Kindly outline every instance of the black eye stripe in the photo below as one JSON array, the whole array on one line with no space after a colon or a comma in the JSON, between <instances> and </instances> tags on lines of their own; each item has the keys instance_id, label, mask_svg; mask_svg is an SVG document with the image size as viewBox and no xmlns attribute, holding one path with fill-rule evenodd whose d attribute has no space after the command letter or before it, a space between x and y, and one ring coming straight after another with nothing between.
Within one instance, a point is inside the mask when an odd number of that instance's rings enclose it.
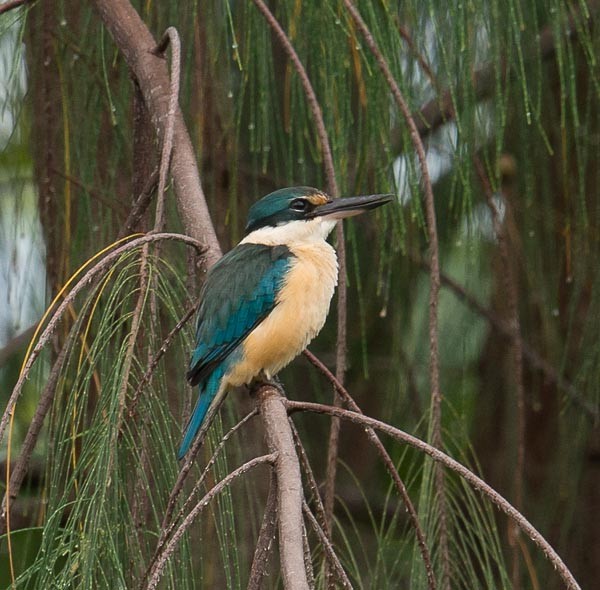
<instances>
[{"instance_id":1,"label":"black eye stripe","mask_svg":"<svg viewBox=\"0 0 600 590\"><path fill-rule=\"evenodd\" d=\"M296 211L307 211L309 208L310 204L307 200L303 199L296 199L290 203L290 208Z\"/></svg>"}]
</instances>

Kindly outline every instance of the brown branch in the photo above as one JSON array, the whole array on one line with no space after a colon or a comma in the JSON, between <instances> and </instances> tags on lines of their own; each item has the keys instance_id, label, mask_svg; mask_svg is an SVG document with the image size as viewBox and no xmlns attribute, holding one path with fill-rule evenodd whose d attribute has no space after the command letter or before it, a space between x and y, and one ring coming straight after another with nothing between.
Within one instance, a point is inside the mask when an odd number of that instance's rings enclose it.
<instances>
[{"instance_id":1,"label":"brown branch","mask_svg":"<svg viewBox=\"0 0 600 590\"><path fill-rule=\"evenodd\" d=\"M253 0L255 4L275 33L288 57L293 65L301 81L314 122L319 140L327 183L327 192L331 195L337 197L339 193L332 154L329 139L325 125L321 108L305 68L288 37L283 29L263 0ZM336 230L336 237L338 260L337 317L336 374L339 380L343 383L346 366L347 331L346 329L347 303L346 256L343 223L338 223ZM326 530L330 533L333 514L340 425L339 421L332 419L328 447L325 489L325 511L327 522ZM334 403L339 405L339 400L334 389Z\"/></svg>"},{"instance_id":2,"label":"brown branch","mask_svg":"<svg viewBox=\"0 0 600 590\"><path fill-rule=\"evenodd\" d=\"M154 191L157 186L159 176L159 172L156 167L149 176L143 189L135 201L133 206L126 220L117 235L117 239L123 238L131 233L135 232L139 223L150 204Z\"/></svg>"},{"instance_id":3,"label":"brown branch","mask_svg":"<svg viewBox=\"0 0 600 590\"><path fill-rule=\"evenodd\" d=\"M168 70L165 60L155 54L156 42L148 29L128 0L91 0L93 4L133 73L138 83L154 125L161 140L165 137L169 110L170 84ZM174 123L171 174L173 178L179 212L186 234L201 243L206 251L205 264L209 267L222 255L210 216L201 184L196 162L196 156L181 111L177 108Z\"/></svg>"},{"instance_id":4,"label":"brown branch","mask_svg":"<svg viewBox=\"0 0 600 590\"><path fill-rule=\"evenodd\" d=\"M312 557L310 547L308 540L308 536L306 528L303 523L302 533L302 537L304 556L305 572L306 570L308 585L308 590L316 590L315 578L313 568L312 561Z\"/></svg>"},{"instance_id":5,"label":"brown branch","mask_svg":"<svg viewBox=\"0 0 600 590\"><path fill-rule=\"evenodd\" d=\"M300 461L301 466L307 479L308 486L312 494L316 511L316 515L320 525L330 540L331 536L326 529L326 516L322 500L319 492L319 488L305 449L298 432L292 420L289 420L293 435L296 448Z\"/></svg>"},{"instance_id":6,"label":"brown branch","mask_svg":"<svg viewBox=\"0 0 600 590\"><path fill-rule=\"evenodd\" d=\"M263 15L274 32L295 69L299 77L311 111L319 140L327 182L327 193L336 198L339 194L330 144L323 117L321 108L305 68L289 39L281 26L263 0L252 0Z\"/></svg>"},{"instance_id":7,"label":"brown branch","mask_svg":"<svg viewBox=\"0 0 600 590\"><path fill-rule=\"evenodd\" d=\"M432 401L432 423L434 444L441 443L441 393L439 387L439 360L437 326L437 313L440 283L439 254L435 207L432 185L429 175L424 147L406 101L395 80L387 62L378 47L371 33L351 0L344 0L344 4L364 38L366 43L373 54L379 66L409 129L411 139L419 160L425 199L430 258L430 271L431 289L429 303L429 336L430 358L430 374Z\"/></svg>"},{"instance_id":8,"label":"brown branch","mask_svg":"<svg viewBox=\"0 0 600 590\"><path fill-rule=\"evenodd\" d=\"M420 524L417 512L413 504L406 488L389 454L372 428L367 428L367 435L370 443L375 447L392 479L397 490L405 505L410 521L415 533L427 576L429 589L436 590L436 582L430 553L427 545L425 533ZM347 390L320 360L308 350L304 350L304 354L309 360L334 386L342 398L348 405L353 412L364 414Z\"/></svg>"},{"instance_id":9,"label":"brown branch","mask_svg":"<svg viewBox=\"0 0 600 590\"><path fill-rule=\"evenodd\" d=\"M279 518L278 523L280 554L280 561L284 586L288 590L305 590L309 585L304 561L303 536L302 504L304 497L299 463L285 406L286 400L279 390L274 385L261 385L257 392L257 400L266 433L268 446L272 454L276 455L275 472L277 477L278 507Z\"/></svg>"},{"instance_id":10,"label":"brown branch","mask_svg":"<svg viewBox=\"0 0 600 590\"><path fill-rule=\"evenodd\" d=\"M160 529L160 535L153 556L149 562L145 573L141 578L139 587L143 589L148 578L177 524L184 516L185 511L199 490L201 486L228 440L253 417L259 412L256 407L223 436L194 486L191 492L176 516L172 518L179 495L190 471L197 453L201 445L196 443L195 452L193 447L186 457L186 460L171 491L168 501L167 506Z\"/></svg>"},{"instance_id":11,"label":"brown branch","mask_svg":"<svg viewBox=\"0 0 600 590\"><path fill-rule=\"evenodd\" d=\"M2 441L7 424L33 364L57 327L69 305L73 302L77 295L99 274L109 269L122 254L147 243L163 240L176 240L181 241L202 251L203 246L197 240L180 234L168 233L160 233L158 234L149 234L131 241L115 249L86 271L53 313L46 327L42 332L37 342L25 364L14 387L3 414L0 420L0 441Z\"/></svg>"},{"instance_id":12,"label":"brown branch","mask_svg":"<svg viewBox=\"0 0 600 590\"><path fill-rule=\"evenodd\" d=\"M147 590L154 590L159 582L167 561L176 548L181 538L194 521L211 500L236 479L259 465L272 464L277 461L277 457L276 453L273 453L253 458L230 473L220 481L210 490L205 495L196 505L183 521L164 548L152 569L147 586Z\"/></svg>"},{"instance_id":13,"label":"brown branch","mask_svg":"<svg viewBox=\"0 0 600 590\"><path fill-rule=\"evenodd\" d=\"M29 2L31 0L9 0L1 4L0 5L0 15L17 8Z\"/></svg>"},{"instance_id":14,"label":"brown branch","mask_svg":"<svg viewBox=\"0 0 600 590\"><path fill-rule=\"evenodd\" d=\"M440 450L425 442L403 431L383 422L358 413L322 404L307 402L301 402L286 400L285 405L290 412L307 411L338 417L356 424L362 427L369 427L382 432L426 454L438 463L447 467L457 473L475 489L487 496L495 505L520 527L523 532L539 547L557 571L568 589L573 590L582 590L566 565L548 542L531 523L500 494L469 469Z\"/></svg>"},{"instance_id":15,"label":"brown branch","mask_svg":"<svg viewBox=\"0 0 600 590\"><path fill-rule=\"evenodd\" d=\"M161 346L151 359L144 374L132 396L132 400L129 407L128 418L131 419L135 416L135 411L139 398L144 387L149 383L158 364L172 343L174 339L197 311L199 303L197 302L190 307L179 321L166 336Z\"/></svg>"},{"instance_id":16,"label":"brown branch","mask_svg":"<svg viewBox=\"0 0 600 590\"><path fill-rule=\"evenodd\" d=\"M169 100L160 165L156 215L154 231L162 231L164 224L164 193L166 185L168 171L172 156L174 127L175 117L178 107L181 61L181 44L178 32L174 27L168 27L156 50L156 54L163 54L170 43L171 47L171 55L172 63L169 92Z\"/></svg>"},{"instance_id":17,"label":"brown branch","mask_svg":"<svg viewBox=\"0 0 600 590\"><path fill-rule=\"evenodd\" d=\"M303 503L303 513L311 526L317 535L327 557L328 561L332 566L332 570L337 576L339 584L344 588L352 589L353 587L345 571L342 566L330 540L326 532L322 528L305 501Z\"/></svg>"},{"instance_id":18,"label":"brown branch","mask_svg":"<svg viewBox=\"0 0 600 590\"><path fill-rule=\"evenodd\" d=\"M429 246L430 275L429 318L429 373L431 393L431 419L432 441L435 446L442 446L442 397L439 380L438 310L440 285L439 251L435 205L432 185L427 165L424 145L405 99L394 77L388 64L360 13L351 0L344 0L344 4L374 57L391 91L397 105L409 130L410 138L417 155L421 172L425 201L425 208ZM440 534L442 561L444 574L443 587L449 589L450 569L450 560L449 556L443 472L437 469L435 474L437 489L440 499Z\"/></svg>"}]
</instances>

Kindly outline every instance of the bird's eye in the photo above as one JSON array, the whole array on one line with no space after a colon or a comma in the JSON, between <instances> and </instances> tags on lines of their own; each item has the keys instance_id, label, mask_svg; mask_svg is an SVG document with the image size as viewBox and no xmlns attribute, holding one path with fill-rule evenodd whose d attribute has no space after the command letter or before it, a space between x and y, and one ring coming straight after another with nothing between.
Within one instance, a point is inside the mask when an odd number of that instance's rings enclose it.
<instances>
[{"instance_id":1,"label":"bird's eye","mask_svg":"<svg viewBox=\"0 0 600 590\"><path fill-rule=\"evenodd\" d=\"M302 199L297 199L293 201L292 202L290 206L294 211L296 211L303 212L307 210L308 206L308 202L306 200Z\"/></svg>"}]
</instances>

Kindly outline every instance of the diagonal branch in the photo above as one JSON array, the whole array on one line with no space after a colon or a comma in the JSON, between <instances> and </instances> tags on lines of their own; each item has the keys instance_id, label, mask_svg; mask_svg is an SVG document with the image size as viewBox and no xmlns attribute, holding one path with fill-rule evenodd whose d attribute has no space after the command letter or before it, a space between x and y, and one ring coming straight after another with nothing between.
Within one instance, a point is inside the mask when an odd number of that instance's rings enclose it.
<instances>
[{"instance_id":1,"label":"diagonal branch","mask_svg":"<svg viewBox=\"0 0 600 590\"><path fill-rule=\"evenodd\" d=\"M338 417L356 424L362 427L369 427L382 432L426 454L439 464L443 465L457 473L475 489L487 496L495 505L520 527L523 532L539 547L555 568L569 590L581 590L579 585L566 565L550 544L529 521L500 494L469 469L440 450L429 444L407 433L388 424L362 414L322 404L287 400L285 404L289 412L306 411Z\"/></svg>"},{"instance_id":2,"label":"diagonal branch","mask_svg":"<svg viewBox=\"0 0 600 590\"><path fill-rule=\"evenodd\" d=\"M311 511L305 500L303 503L303 513L318 537L328 560L331 564L341 586L346 589L352 589L353 587L345 571L342 566L331 542L325 531L321 527L316 518Z\"/></svg>"},{"instance_id":3,"label":"diagonal branch","mask_svg":"<svg viewBox=\"0 0 600 590\"><path fill-rule=\"evenodd\" d=\"M29 0L8 0L0 5L0 15L4 13L17 8L29 2Z\"/></svg>"},{"instance_id":4,"label":"diagonal branch","mask_svg":"<svg viewBox=\"0 0 600 590\"><path fill-rule=\"evenodd\" d=\"M176 548L182 536L212 499L217 495L237 478L254 468L260 465L267 464L273 464L277 458L276 454L273 453L253 458L230 473L220 481L201 499L187 516L168 542L158 558L152 570L147 586L147 590L154 590L158 585L167 561Z\"/></svg>"},{"instance_id":5,"label":"diagonal branch","mask_svg":"<svg viewBox=\"0 0 600 590\"><path fill-rule=\"evenodd\" d=\"M405 505L417 539L417 543L424 563L430 590L435 590L436 582L430 553L427 546L425 534L419 521L418 514L413 504L406 488L389 454L372 428L366 428L368 439L374 446L381 458L393 481L395 486ZM361 410L347 390L320 360L308 350L304 350L304 354L311 362L333 385L352 411L362 414Z\"/></svg>"}]
</instances>

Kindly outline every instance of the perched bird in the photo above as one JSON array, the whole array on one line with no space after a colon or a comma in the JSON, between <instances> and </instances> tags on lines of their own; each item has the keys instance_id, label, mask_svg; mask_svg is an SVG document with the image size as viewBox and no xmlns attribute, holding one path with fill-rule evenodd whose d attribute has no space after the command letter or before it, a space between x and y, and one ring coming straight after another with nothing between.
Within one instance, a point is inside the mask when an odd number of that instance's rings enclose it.
<instances>
[{"instance_id":1,"label":"perched bird","mask_svg":"<svg viewBox=\"0 0 600 590\"><path fill-rule=\"evenodd\" d=\"M339 219L356 215L389 202L393 195L360 196L333 200L321 191L308 187L293 187L278 190L262 198L250 207L244 239L215 264L208 273L202 289L196 332L196 346L193 352L187 377L190 384L199 386L199 397L188 424L178 453L179 460L186 454L196 436L205 434L228 390L251 382L256 379L270 379L302 352L324 325L338 277L337 253L325 240Z\"/></svg>"}]
</instances>

